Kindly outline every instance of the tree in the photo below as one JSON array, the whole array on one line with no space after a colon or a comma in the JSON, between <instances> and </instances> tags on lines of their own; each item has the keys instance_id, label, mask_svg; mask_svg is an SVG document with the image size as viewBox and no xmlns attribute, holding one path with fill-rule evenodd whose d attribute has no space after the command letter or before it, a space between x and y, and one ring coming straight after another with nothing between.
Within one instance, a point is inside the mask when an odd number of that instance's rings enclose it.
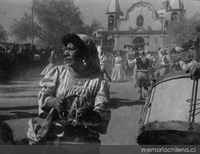
<instances>
[{"instance_id":1,"label":"tree","mask_svg":"<svg viewBox=\"0 0 200 154\"><path fill-rule=\"evenodd\" d=\"M102 27L101 23L96 19L93 19L91 25L87 25L85 26L86 32L87 35L92 36L93 36L93 32L97 31L100 27Z\"/></svg>"},{"instance_id":2,"label":"tree","mask_svg":"<svg viewBox=\"0 0 200 154\"><path fill-rule=\"evenodd\" d=\"M24 17L22 17L18 22L15 18L14 23L15 24L11 25L11 32L17 39L17 40L21 41L26 40L31 38L31 15L27 14L29 13L24 13Z\"/></svg>"},{"instance_id":3,"label":"tree","mask_svg":"<svg viewBox=\"0 0 200 154\"><path fill-rule=\"evenodd\" d=\"M182 16L178 19L180 20L176 23L170 23L167 31L168 35L168 39L170 39L172 43L172 44L180 46L185 43L189 42L189 41L192 37L192 33L190 27L189 20L186 18Z\"/></svg>"},{"instance_id":4,"label":"tree","mask_svg":"<svg viewBox=\"0 0 200 154\"><path fill-rule=\"evenodd\" d=\"M7 40L7 34L2 25L0 25L0 41L4 41Z\"/></svg>"},{"instance_id":5,"label":"tree","mask_svg":"<svg viewBox=\"0 0 200 154\"><path fill-rule=\"evenodd\" d=\"M189 19L185 18L187 17L181 16L180 17L179 21L175 24L171 23L170 22L169 27L167 31L168 35L168 39L170 39L172 43L172 44L180 46L185 43L187 43L194 38L196 34L195 27L200 24L200 13L198 13L194 15Z\"/></svg>"},{"instance_id":6,"label":"tree","mask_svg":"<svg viewBox=\"0 0 200 154\"><path fill-rule=\"evenodd\" d=\"M49 45L58 46L60 45L61 39L63 36L69 33L83 33L85 30L84 24L79 7L75 6L73 1L71 0L34 0L33 2L34 18L34 35L36 38L49 44ZM16 36L18 40L26 40L31 38L31 16L26 13L24 15L19 21L15 20L15 23L11 26L11 30L12 34Z\"/></svg>"},{"instance_id":7,"label":"tree","mask_svg":"<svg viewBox=\"0 0 200 154\"><path fill-rule=\"evenodd\" d=\"M193 15L190 19L191 24L195 27L198 25L200 25L200 13L197 13Z\"/></svg>"}]
</instances>

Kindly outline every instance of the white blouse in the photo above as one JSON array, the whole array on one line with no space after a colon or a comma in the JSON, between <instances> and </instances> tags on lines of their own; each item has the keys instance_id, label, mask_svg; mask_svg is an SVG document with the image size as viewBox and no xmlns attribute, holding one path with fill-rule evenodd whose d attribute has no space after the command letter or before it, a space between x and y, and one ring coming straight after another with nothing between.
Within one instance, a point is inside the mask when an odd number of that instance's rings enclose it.
<instances>
[{"instance_id":1,"label":"white blouse","mask_svg":"<svg viewBox=\"0 0 200 154\"><path fill-rule=\"evenodd\" d=\"M107 106L109 102L110 98L109 87L107 83L103 78L100 73L96 73L94 72L88 77L80 77L74 74L67 65L62 65L56 67L45 76L39 83L42 88L38 95L39 111L39 116L42 118L46 118L48 114L48 110L46 109L46 105L47 99L51 98L52 97L58 97L62 99L63 99L67 96L75 94L81 97L76 97L77 101L76 106L78 108L83 108L89 105L94 107L94 111L98 111L103 121L108 121L106 122L107 126L110 119L110 111ZM72 103L69 104L65 106L67 106L67 110L70 110Z\"/></svg>"}]
</instances>

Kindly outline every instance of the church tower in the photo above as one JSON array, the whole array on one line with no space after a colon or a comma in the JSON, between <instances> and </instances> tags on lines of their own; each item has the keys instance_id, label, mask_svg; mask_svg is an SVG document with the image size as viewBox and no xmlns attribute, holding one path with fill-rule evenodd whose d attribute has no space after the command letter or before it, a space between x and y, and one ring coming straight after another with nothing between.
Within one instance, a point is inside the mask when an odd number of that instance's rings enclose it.
<instances>
[{"instance_id":1,"label":"church tower","mask_svg":"<svg viewBox=\"0 0 200 154\"><path fill-rule=\"evenodd\" d=\"M179 21L180 17L180 16L184 15L183 16L185 15L185 11L183 3L183 0L170 0L169 4L167 9L168 19L170 22L175 24Z\"/></svg>"},{"instance_id":2,"label":"church tower","mask_svg":"<svg viewBox=\"0 0 200 154\"><path fill-rule=\"evenodd\" d=\"M169 0L162 0L162 9L164 10L168 9L169 5Z\"/></svg>"},{"instance_id":3,"label":"church tower","mask_svg":"<svg viewBox=\"0 0 200 154\"><path fill-rule=\"evenodd\" d=\"M112 0L110 5L108 9L107 8L107 13L106 13L108 17L108 30L112 30L111 31L116 29L117 25L117 20L121 17L119 16L123 16L123 13L120 8L119 1L117 0Z\"/></svg>"}]
</instances>

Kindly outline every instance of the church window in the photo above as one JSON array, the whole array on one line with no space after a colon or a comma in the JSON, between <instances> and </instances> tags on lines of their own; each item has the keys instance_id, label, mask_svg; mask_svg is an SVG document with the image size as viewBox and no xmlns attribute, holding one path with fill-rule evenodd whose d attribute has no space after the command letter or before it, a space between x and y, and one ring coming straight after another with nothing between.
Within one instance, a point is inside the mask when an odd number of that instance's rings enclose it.
<instances>
[{"instance_id":1,"label":"church window","mask_svg":"<svg viewBox=\"0 0 200 154\"><path fill-rule=\"evenodd\" d=\"M178 17L178 13L177 12L173 12L171 15L171 22L175 24L177 23Z\"/></svg>"},{"instance_id":2,"label":"church window","mask_svg":"<svg viewBox=\"0 0 200 154\"><path fill-rule=\"evenodd\" d=\"M144 17L141 15L140 14L137 18L137 26L139 27L143 26L144 21Z\"/></svg>"},{"instance_id":3,"label":"church window","mask_svg":"<svg viewBox=\"0 0 200 154\"><path fill-rule=\"evenodd\" d=\"M113 30L114 28L114 15L110 15L108 21L108 30Z\"/></svg>"}]
</instances>

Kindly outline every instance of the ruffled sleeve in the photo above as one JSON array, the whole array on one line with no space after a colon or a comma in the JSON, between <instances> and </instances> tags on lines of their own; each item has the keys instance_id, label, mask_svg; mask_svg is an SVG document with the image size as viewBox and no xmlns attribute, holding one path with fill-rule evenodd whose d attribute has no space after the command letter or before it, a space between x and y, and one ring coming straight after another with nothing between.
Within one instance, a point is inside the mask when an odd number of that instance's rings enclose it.
<instances>
[{"instance_id":1,"label":"ruffled sleeve","mask_svg":"<svg viewBox=\"0 0 200 154\"><path fill-rule=\"evenodd\" d=\"M47 100L52 97L55 97L56 93L56 87L58 84L59 72L58 67L56 67L50 71L39 83L39 84L42 88L43 89L39 92L38 96L39 112L39 117L44 118L46 118L48 114L48 110L46 104Z\"/></svg>"},{"instance_id":2,"label":"ruffled sleeve","mask_svg":"<svg viewBox=\"0 0 200 154\"><path fill-rule=\"evenodd\" d=\"M104 80L101 80L100 85L100 87L97 93L97 95L95 99L94 110L99 113L101 118L101 122L99 128L98 127L98 132L102 134L106 134L108 125L111 117L111 111L109 109L108 104L110 100L110 95L108 83Z\"/></svg>"}]
</instances>

